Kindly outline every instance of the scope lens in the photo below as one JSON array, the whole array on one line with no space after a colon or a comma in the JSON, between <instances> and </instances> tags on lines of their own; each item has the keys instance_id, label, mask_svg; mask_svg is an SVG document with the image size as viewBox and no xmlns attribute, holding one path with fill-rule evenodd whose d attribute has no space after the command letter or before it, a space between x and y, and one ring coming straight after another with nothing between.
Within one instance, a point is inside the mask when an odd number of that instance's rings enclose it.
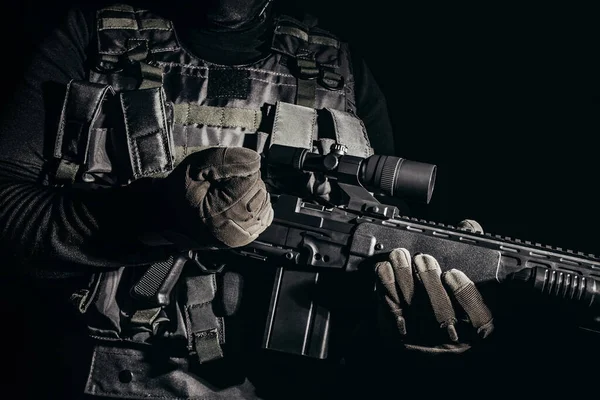
<instances>
[{"instance_id":1,"label":"scope lens","mask_svg":"<svg viewBox=\"0 0 600 400\"><path fill-rule=\"evenodd\" d=\"M362 171L361 183L371 190L377 191L390 196L401 198L407 198L428 204L431 199L435 184L437 166L431 164L408 160L399 157L389 156L373 155L364 160Z\"/></svg>"}]
</instances>

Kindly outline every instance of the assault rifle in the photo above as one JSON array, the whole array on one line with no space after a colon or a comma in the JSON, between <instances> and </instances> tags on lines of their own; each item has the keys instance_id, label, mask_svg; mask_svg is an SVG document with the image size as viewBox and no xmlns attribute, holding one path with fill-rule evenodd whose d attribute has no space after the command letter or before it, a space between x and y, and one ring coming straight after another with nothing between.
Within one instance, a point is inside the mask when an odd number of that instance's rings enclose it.
<instances>
[{"instance_id":1,"label":"assault rifle","mask_svg":"<svg viewBox=\"0 0 600 400\"><path fill-rule=\"evenodd\" d=\"M463 271L480 287L487 286L487 292L496 290L510 282L517 282L543 294L569 302L586 309L600 305L600 260L594 256L495 235L472 232L428 221L400 216L397 207L377 200L376 194L406 198L411 197L429 203L435 184L436 166L395 157L374 155L366 158L347 155L344 146L334 145L328 155L319 155L304 149L275 145L269 149L268 161L271 166L321 173L328 177L338 191L339 204L327 206L304 201L300 198L284 194L273 197L274 221L254 242L245 247L229 250L230 254L257 260L276 267L276 275L271 297L263 342L265 349L323 359L328 357L333 324L331 296L341 290L343 273L361 272L363 261L382 255L397 247L405 247L411 254L426 253L436 258L443 270L457 268ZM175 281L174 270L164 276L162 289L165 295ZM366 279L365 285L373 284Z\"/></svg>"},{"instance_id":2,"label":"assault rifle","mask_svg":"<svg viewBox=\"0 0 600 400\"><path fill-rule=\"evenodd\" d=\"M478 285L499 285L508 280L520 281L543 293L575 302L586 308L600 305L600 258L492 235L475 233L440 224L400 216L396 207L378 201L369 190L383 193L389 196L410 197L429 202L434 188L436 170L435 166L394 157L374 155L365 159L346 155L343 146L334 145L330 154L323 156L301 149L278 146L270 147L269 164L305 171L319 172L329 177L341 191L343 202L333 207L313 204L288 195L280 195L274 202L274 222L249 246L234 251L243 256L250 257L278 266L269 309L263 344L263 348L319 358L327 358L332 315L321 295L335 291L335 278L329 279L334 273L359 271L363 261L398 247L405 247L411 254L424 253L435 256L443 270L459 267ZM299 293L311 293L313 297L298 301Z\"/></svg>"}]
</instances>

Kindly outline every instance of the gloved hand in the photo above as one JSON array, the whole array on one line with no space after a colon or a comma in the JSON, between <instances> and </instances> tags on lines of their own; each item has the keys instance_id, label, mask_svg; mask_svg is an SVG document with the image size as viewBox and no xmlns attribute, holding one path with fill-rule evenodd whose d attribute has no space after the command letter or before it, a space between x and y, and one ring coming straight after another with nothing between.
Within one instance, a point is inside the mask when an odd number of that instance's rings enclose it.
<instances>
[{"instance_id":1,"label":"gloved hand","mask_svg":"<svg viewBox=\"0 0 600 400\"><path fill-rule=\"evenodd\" d=\"M429 255L419 253L412 258L407 249L399 248L393 250L385 261L378 262L375 266L376 280L380 302L379 327L385 338L407 349L431 354L448 353L461 353L469 349L473 342L488 337L493 331L494 327L492 315L474 284L464 273L456 269L452 269L442 274L440 266L436 259Z\"/></svg>"},{"instance_id":2,"label":"gloved hand","mask_svg":"<svg viewBox=\"0 0 600 400\"><path fill-rule=\"evenodd\" d=\"M180 233L204 246L209 245L210 239L217 239L220 246L235 247L243 246L255 240L272 222L273 212L270 201L270 197L260 176L260 155L252 150L236 147L217 147L205 149L187 156L164 180L164 195L168 196L166 201L171 207L171 213L166 217L174 219L169 230Z\"/></svg>"}]
</instances>

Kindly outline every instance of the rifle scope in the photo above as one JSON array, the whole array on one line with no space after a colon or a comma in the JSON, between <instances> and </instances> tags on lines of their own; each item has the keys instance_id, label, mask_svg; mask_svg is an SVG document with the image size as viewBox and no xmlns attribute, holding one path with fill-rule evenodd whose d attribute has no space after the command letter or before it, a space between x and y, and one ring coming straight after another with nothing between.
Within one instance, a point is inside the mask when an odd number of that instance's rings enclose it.
<instances>
[{"instance_id":1,"label":"rifle scope","mask_svg":"<svg viewBox=\"0 0 600 400\"><path fill-rule=\"evenodd\" d=\"M336 178L338 182L364 186L367 190L399 198L409 198L421 202L429 203L433 193L437 169L436 165L409 160L393 156L373 155L366 158L346 155L347 147L339 144L332 144L330 153L326 155L313 153L306 149L277 145L272 145L269 150L269 164L287 166L303 171L320 172L329 177Z\"/></svg>"}]
</instances>

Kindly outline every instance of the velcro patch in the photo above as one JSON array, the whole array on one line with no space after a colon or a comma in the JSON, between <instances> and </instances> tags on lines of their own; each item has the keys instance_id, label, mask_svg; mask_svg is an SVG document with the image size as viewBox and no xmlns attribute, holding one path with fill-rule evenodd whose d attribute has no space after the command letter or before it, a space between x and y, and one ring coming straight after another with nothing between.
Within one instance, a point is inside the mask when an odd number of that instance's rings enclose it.
<instances>
[{"instance_id":1,"label":"velcro patch","mask_svg":"<svg viewBox=\"0 0 600 400\"><path fill-rule=\"evenodd\" d=\"M207 97L210 99L220 98L241 99L247 99L250 89L249 70L229 69L210 69L208 76L208 90Z\"/></svg>"}]
</instances>

